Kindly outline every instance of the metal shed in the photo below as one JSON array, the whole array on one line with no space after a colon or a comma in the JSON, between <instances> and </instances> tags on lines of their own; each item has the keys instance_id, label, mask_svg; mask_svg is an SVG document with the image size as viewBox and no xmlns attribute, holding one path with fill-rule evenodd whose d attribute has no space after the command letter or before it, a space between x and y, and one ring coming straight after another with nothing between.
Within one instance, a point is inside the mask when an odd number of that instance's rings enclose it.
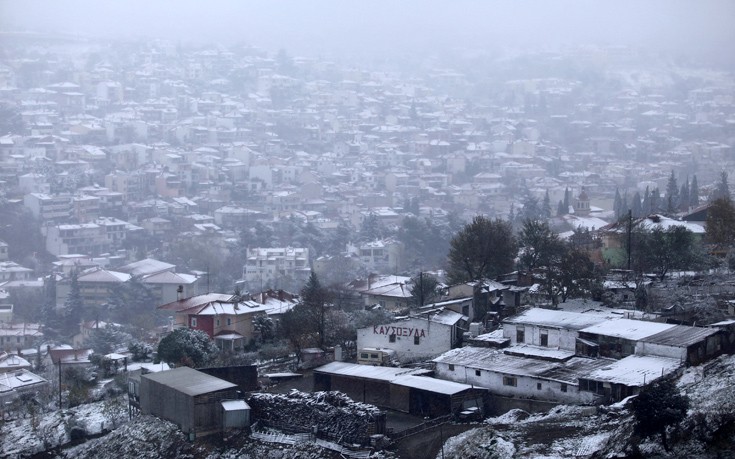
<instances>
[{"instance_id":1,"label":"metal shed","mask_svg":"<svg viewBox=\"0 0 735 459\"><path fill-rule=\"evenodd\" d=\"M187 367L181 367L173 370L149 374L141 376L140 389L140 405L142 414L151 414L175 423L193 439L199 435L204 435L221 431L223 425L221 401L236 399L238 395L238 386L226 381Z\"/></svg>"},{"instance_id":2,"label":"metal shed","mask_svg":"<svg viewBox=\"0 0 735 459\"><path fill-rule=\"evenodd\" d=\"M250 426L250 406L243 400L223 400L221 404L223 411L223 429L234 428L244 428Z\"/></svg>"}]
</instances>

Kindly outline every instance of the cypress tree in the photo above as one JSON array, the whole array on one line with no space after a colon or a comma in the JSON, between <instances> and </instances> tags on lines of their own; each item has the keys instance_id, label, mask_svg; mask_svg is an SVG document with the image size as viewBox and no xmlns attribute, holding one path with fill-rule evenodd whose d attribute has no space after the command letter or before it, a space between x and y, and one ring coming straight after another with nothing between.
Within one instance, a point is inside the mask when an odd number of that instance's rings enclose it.
<instances>
[{"instance_id":1,"label":"cypress tree","mask_svg":"<svg viewBox=\"0 0 735 459\"><path fill-rule=\"evenodd\" d=\"M618 188L616 188L616 189L613 206L614 213L616 217L617 218L621 218L623 209L623 205L622 198L621 196Z\"/></svg>"},{"instance_id":2,"label":"cypress tree","mask_svg":"<svg viewBox=\"0 0 735 459\"><path fill-rule=\"evenodd\" d=\"M666 194L666 211L669 215L675 213L679 206L679 189L675 175L672 169L667 185Z\"/></svg>"},{"instance_id":3,"label":"cypress tree","mask_svg":"<svg viewBox=\"0 0 735 459\"><path fill-rule=\"evenodd\" d=\"M689 195L690 203L690 207L695 208L699 206L699 193L698 188L697 177L694 173L690 186L690 191Z\"/></svg>"},{"instance_id":4,"label":"cypress tree","mask_svg":"<svg viewBox=\"0 0 735 459\"><path fill-rule=\"evenodd\" d=\"M640 194L637 190L634 196L633 195L631 206L632 216L635 218L639 218L643 216L643 210L641 202L641 198Z\"/></svg>"},{"instance_id":5,"label":"cypress tree","mask_svg":"<svg viewBox=\"0 0 735 459\"><path fill-rule=\"evenodd\" d=\"M651 199L649 187L647 185L645 192L642 203L642 211L644 216L647 216L651 214Z\"/></svg>"},{"instance_id":6,"label":"cypress tree","mask_svg":"<svg viewBox=\"0 0 735 459\"><path fill-rule=\"evenodd\" d=\"M681 187L679 194L679 204L678 209L681 211L688 211L689 207L689 199L690 201L689 192L689 180L687 176L686 181Z\"/></svg>"}]
</instances>

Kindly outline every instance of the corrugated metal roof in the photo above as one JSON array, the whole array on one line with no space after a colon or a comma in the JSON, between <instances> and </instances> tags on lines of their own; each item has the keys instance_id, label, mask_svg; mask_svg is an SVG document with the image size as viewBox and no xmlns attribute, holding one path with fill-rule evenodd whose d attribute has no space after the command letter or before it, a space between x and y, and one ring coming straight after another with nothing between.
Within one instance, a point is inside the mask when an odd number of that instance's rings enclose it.
<instances>
[{"instance_id":1,"label":"corrugated metal roof","mask_svg":"<svg viewBox=\"0 0 735 459\"><path fill-rule=\"evenodd\" d=\"M465 384L424 376L408 375L398 377L392 381L393 384L448 395L453 395L474 388L473 386Z\"/></svg>"},{"instance_id":2,"label":"corrugated metal roof","mask_svg":"<svg viewBox=\"0 0 735 459\"><path fill-rule=\"evenodd\" d=\"M675 325L662 323L627 319L616 319L607 321L579 330L582 332L605 336L621 338L635 341L639 341L675 327Z\"/></svg>"},{"instance_id":3,"label":"corrugated metal roof","mask_svg":"<svg viewBox=\"0 0 735 459\"><path fill-rule=\"evenodd\" d=\"M504 320L504 323L520 325L528 324L551 328L577 330L608 321L610 317L603 314L595 313L582 313L536 308L532 308L516 316Z\"/></svg>"},{"instance_id":4,"label":"corrugated metal roof","mask_svg":"<svg viewBox=\"0 0 735 459\"><path fill-rule=\"evenodd\" d=\"M579 357L574 357L564 362L553 362L524 357L507 355L502 350L486 348L465 347L452 350L433 360L434 362L464 366L471 370L475 369L518 376L530 376L563 382L571 384L577 384L578 378L598 368L609 365L610 361L606 359L591 359Z\"/></svg>"},{"instance_id":5,"label":"corrugated metal roof","mask_svg":"<svg viewBox=\"0 0 735 459\"><path fill-rule=\"evenodd\" d=\"M314 369L314 372L324 373L336 375L347 376L386 381L391 381L402 375L416 375L427 374L431 372L430 370L406 368L388 367L375 366L356 364L344 362L332 362L323 366Z\"/></svg>"},{"instance_id":6,"label":"corrugated metal roof","mask_svg":"<svg viewBox=\"0 0 735 459\"><path fill-rule=\"evenodd\" d=\"M641 340L642 342L656 344L681 347L687 347L705 339L709 336L716 334L719 330L708 328L696 327L681 325L677 325L669 329L645 338Z\"/></svg>"},{"instance_id":7,"label":"corrugated metal roof","mask_svg":"<svg viewBox=\"0 0 735 459\"><path fill-rule=\"evenodd\" d=\"M605 366L594 371L583 378L596 381L609 382L613 383L639 387L651 382L661 377L669 374L677 370L682 364L678 359L650 356L642 356L632 355L619 360L610 362Z\"/></svg>"},{"instance_id":8,"label":"corrugated metal roof","mask_svg":"<svg viewBox=\"0 0 735 459\"><path fill-rule=\"evenodd\" d=\"M196 396L219 391L224 390L237 388L238 386L227 381L215 377L188 367L180 367L175 369L151 374L143 375L142 378L146 378L191 396Z\"/></svg>"}]
</instances>

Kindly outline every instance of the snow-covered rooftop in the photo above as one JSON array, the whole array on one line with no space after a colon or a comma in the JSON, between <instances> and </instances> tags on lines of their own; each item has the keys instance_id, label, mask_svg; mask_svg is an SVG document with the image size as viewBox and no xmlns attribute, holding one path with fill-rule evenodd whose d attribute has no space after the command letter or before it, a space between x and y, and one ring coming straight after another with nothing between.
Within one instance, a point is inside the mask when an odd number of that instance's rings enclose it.
<instances>
[{"instance_id":1,"label":"snow-covered rooftop","mask_svg":"<svg viewBox=\"0 0 735 459\"><path fill-rule=\"evenodd\" d=\"M420 375L430 373L430 370L409 368L388 367L364 365L342 362L332 362L314 369L314 372L327 373L337 375L387 381L394 381L398 376L407 375Z\"/></svg>"},{"instance_id":2,"label":"snow-covered rooftop","mask_svg":"<svg viewBox=\"0 0 735 459\"><path fill-rule=\"evenodd\" d=\"M518 315L508 318L504 322L510 324L532 324L545 327L554 328L579 330L597 324L608 321L610 316L602 312L594 311L587 313L570 312L558 310L553 310L538 308L532 308Z\"/></svg>"},{"instance_id":3,"label":"snow-covered rooftop","mask_svg":"<svg viewBox=\"0 0 735 459\"><path fill-rule=\"evenodd\" d=\"M644 356L632 355L619 360L610 362L607 366L597 369L584 378L592 380L640 387L657 379L672 373L682 366L682 362L677 359L653 356Z\"/></svg>"},{"instance_id":4,"label":"snow-covered rooftop","mask_svg":"<svg viewBox=\"0 0 735 459\"><path fill-rule=\"evenodd\" d=\"M467 390L473 389L473 386L465 384L438 379L426 376L406 375L398 377L392 381L393 384L438 393L449 395L457 394Z\"/></svg>"},{"instance_id":5,"label":"snow-covered rooftop","mask_svg":"<svg viewBox=\"0 0 735 459\"><path fill-rule=\"evenodd\" d=\"M146 378L171 388L177 391L191 396L195 396L219 391L229 389L234 389L239 386L226 381L188 367L180 367L175 369L151 374L143 375L142 378Z\"/></svg>"},{"instance_id":6,"label":"snow-covered rooftop","mask_svg":"<svg viewBox=\"0 0 735 459\"><path fill-rule=\"evenodd\" d=\"M526 344L520 344L522 345L517 345L504 349L504 352L509 355L522 356L534 358L538 358L548 360L556 360L560 361L569 359L575 355L574 351L555 348L534 346Z\"/></svg>"},{"instance_id":7,"label":"snow-covered rooftop","mask_svg":"<svg viewBox=\"0 0 735 459\"><path fill-rule=\"evenodd\" d=\"M627 319L610 320L590 326L580 330L580 332L588 333L637 341L657 334L674 327L676 325L662 323Z\"/></svg>"}]
</instances>

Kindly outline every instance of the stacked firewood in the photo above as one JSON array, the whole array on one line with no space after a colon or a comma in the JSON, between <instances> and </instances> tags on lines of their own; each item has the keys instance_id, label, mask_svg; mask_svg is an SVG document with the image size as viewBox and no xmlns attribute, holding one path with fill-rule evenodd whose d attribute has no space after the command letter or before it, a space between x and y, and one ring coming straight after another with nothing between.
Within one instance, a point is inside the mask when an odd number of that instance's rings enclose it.
<instances>
[{"instance_id":1,"label":"stacked firewood","mask_svg":"<svg viewBox=\"0 0 735 459\"><path fill-rule=\"evenodd\" d=\"M251 410L252 421L261 420L274 426L282 426L305 431L313 431L315 427L319 433L325 433L334 438L343 438L351 441L369 436L370 427L383 413L375 406L354 401L344 394L336 391L307 393L294 390L288 394L254 393L248 400Z\"/></svg>"}]
</instances>

